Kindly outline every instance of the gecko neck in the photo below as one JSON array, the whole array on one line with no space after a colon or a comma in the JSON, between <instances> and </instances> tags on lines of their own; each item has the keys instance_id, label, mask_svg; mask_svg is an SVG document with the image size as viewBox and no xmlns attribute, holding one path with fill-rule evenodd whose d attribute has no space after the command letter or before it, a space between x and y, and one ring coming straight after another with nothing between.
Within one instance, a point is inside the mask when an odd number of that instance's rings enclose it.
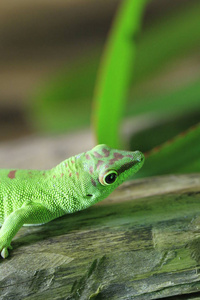
<instances>
[{"instance_id":1,"label":"gecko neck","mask_svg":"<svg viewBox=\"0 0 200 300\"><path fill-rule=\"evenodd\" d=\"M56 206L64 211L64 213L72 213L76 211L80 210L84 208L81 200L82 198L80 189L77 189L77 175L78 171L77 170L77 166L75 163L75 157L71 157L58 165L47 172L47 176L48 184L50 188L50 192L53 196L54 201Z\"/></svg>"}]
</instances>

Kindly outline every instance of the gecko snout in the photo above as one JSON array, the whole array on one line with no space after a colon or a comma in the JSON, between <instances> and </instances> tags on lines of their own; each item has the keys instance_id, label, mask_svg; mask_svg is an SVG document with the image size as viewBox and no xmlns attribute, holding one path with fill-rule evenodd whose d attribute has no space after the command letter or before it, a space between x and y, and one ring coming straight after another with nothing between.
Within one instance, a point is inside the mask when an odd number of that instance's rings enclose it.
<instances>
[{"instance_id":1,"label":"gecko snout","mask_svg":"<svg viewBox=\"0 0 200 300\"><path fill-rule=\"evenodd\" d=\"M138 151L134 151L134 155L133 156L135 160L139 162L143 162L144 160L144 154L142 152Z\"/></svg>"}]
</instances>

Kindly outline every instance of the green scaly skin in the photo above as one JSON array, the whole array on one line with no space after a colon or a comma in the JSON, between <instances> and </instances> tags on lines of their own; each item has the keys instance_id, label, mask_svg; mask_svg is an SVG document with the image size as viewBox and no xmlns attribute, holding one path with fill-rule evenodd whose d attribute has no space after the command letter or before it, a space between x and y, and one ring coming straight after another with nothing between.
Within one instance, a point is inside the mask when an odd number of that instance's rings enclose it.
<instances>
[{"instance_id":1,"label":"green scaly skin","mask_svg":"<svg viewBox=\"0 0 200 300\"><path fill-rule=\"evenodd\" d=\"M98 145L89 151L72 157L64 161L51 170L42 171L36 170L26 170L0 169L0 224L2 224L0 232L0 251L3 258L8 256L8 249L12 249L11 245L11 241L20 228L24 225L39 224L46 223L65 214L71 213L85 209L107 197L113 190L139 170L142 166L144 161L144 156L140 151L131 152L112 149L105 145Z\"/></svg>"}]
</instances>

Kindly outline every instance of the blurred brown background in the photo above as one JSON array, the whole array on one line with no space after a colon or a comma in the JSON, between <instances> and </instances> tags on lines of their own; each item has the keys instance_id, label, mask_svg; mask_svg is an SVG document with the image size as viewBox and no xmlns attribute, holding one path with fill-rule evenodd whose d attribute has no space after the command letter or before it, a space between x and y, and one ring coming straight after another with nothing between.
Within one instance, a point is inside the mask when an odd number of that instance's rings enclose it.
<instances>
[{"instance_id":1,"label":"blurred brown background","mask_svg":"<svg viewBox=\"0 0 200 300\"><path fill-rule=\"evenodd\" d=\"M17 0L13 2L4 0L0 0L0 128L0 139L4 140L26 135L34 132L26 113L29 106L29 102L34 90L44 82L49 75L54 74L63 64L67 65L76 60L84 53L97 47L102 47L102 49L111 25L113 17L120 1L116 0L103 1L101 0L73 0L60 0L56 1L48 0L37 0L31 1ZM163 17L170 11L178 10L187 2L191 2L191 0L155 0L150 2L145 14L143 28L148 27L148 24Z\"/></svg>"}]
</instances>

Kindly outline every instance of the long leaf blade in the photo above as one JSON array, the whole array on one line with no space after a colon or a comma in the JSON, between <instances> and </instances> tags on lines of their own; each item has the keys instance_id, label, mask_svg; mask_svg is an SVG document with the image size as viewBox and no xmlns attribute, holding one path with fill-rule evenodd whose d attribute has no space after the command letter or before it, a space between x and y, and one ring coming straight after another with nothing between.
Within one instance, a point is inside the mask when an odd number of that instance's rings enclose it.
<instances>
[{"instance_id":1,"label":"long leaf blade","mask_svg":"<svg viewBox=\"0 0 200 300\"><path fill-rule=\"evenodd\" d=\"M147 157L146 161L143 167L139 173L135 177L144 177L156 175L179 173L183 173L200 172L200 122L198 125L181 134L176 138L170 142L165 143L160 149L154 149Z\"/></svg>"},{"instance_id":2,"label":"long leaf blade","mask_svg":"<svg viewBox=\"0 0 200 300\"><path fill-rule=\"evenodd\" d=\"M135 56L135 38L139 30L141 17L146 0L123 0L110 35L107 45L102 64L94 98L94 124L98 143L105 143L113 147L120 147L119 138L119 125L124 110L125 100L129 83L131 70L131 66Z\"/></svg>"}]
</instances>

